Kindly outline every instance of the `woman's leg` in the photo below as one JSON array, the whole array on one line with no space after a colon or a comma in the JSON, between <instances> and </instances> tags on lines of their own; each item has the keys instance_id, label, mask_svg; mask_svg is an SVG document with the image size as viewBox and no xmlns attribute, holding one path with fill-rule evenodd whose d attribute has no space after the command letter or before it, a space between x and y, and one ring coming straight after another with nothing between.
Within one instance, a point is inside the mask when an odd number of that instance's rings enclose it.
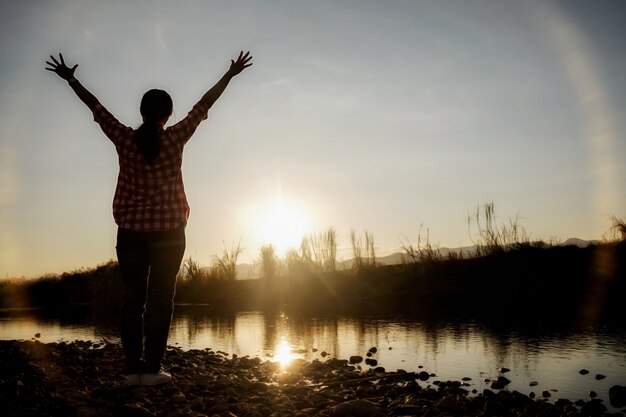
<instances>
[{"instance_id":1,"label":"woman's leg","mask_svg":"<svg viewBox=\"0 0 626 417\"><path fill-rule=\"evenodd\" d=\"M150 275L148 283L148 289L146 311L144 323L146 373L158 373L160 369L166 347L173 310L173 302L177 275L184 255L185 247L185 240L184 225L173 231L154 233L150 240Z\"/></svg>"},{"instance_id":2,"label":"woman's leg","mask_svg":"<svg viewBox=\"0 0 626 417\"><path fill-rule=\"evenodd\" d=\"M144 233L118 228L116 251L123 285L123 299L120 328L122 343L125 355L127 374L137 374L142 372L142 363L144 328L143 322L145 307L148 276L150 269L148 247Z\"/></svg>"}]
</instances>

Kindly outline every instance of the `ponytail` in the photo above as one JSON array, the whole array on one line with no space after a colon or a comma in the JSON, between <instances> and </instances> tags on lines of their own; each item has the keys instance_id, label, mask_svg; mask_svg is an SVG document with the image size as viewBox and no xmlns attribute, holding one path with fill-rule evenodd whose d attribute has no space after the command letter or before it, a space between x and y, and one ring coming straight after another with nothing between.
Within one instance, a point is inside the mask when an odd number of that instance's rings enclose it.
<instances>
[{"instance_id":1,"label":"ponytail","mask_svg":"<svg viewBox=\"0 0 626 417\"><path fill-rule=\"evenodd\" d=\"M161 136L162 130L160 122L164 119L167 119L172 113L173 105L172 100L168 93L162 90L152 89L145 93L142 99L140 109L144 122L135 132L136 145L148 164L152 164L159 154L161 146Z\"/></svg>"},{"instance_id":2,"label":"ponytail","mask_svg":"<svg viewBox=\"0 0 626 417\"><path fill-rule=\"evenodd\" d=\"M145 121L135 132L135 138L137 146L148 164L152 164L158 155L161 147L161 130L158 124L154 122L149 122Z\"/></svg>"}]
</instances>

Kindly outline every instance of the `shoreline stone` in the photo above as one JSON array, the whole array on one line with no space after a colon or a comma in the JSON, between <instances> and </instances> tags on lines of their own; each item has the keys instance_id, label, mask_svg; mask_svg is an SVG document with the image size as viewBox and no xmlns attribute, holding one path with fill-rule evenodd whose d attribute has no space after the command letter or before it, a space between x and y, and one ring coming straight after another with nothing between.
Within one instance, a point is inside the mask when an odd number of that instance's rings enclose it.
<instances>
[{"instance_id":1,"label":"shoreline stone","mask_svg":"<svg viewBox=\"0 0 626 417\"><path fill-rule=\"evenodd\" d=\"M535 399L515 391L502 390L471 394L460 381L438 381L434 385L420 386L420 373L362 370L347 360L334 358L310 361L294 360L289 367L283 368L277 363L244 356L231 356L208 349L186 351L173 347L168 348L163 366L172 373L173 381L158 387L127 387L120 371L123 367L123 354L120 345L105 342L97 343L77 341L45 344L38 341L0 341L0 396L3 415L9 417L25 416L102 417L124 416L193 417L275 417L290 416L307 417L454 416L606 416L617 416L623 413L609 414L605 405L596 399L576 401L560 400L553 404L543 399ZM614 394L623 393L618 387Z\"/></svg>"}]
</instances>

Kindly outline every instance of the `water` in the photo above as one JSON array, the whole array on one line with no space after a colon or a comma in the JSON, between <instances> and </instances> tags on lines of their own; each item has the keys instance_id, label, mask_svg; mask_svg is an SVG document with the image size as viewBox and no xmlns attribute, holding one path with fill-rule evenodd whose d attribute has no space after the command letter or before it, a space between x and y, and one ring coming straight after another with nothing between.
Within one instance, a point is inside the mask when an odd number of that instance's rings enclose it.
<instances>
[{"instance_id":1,"label":"water","mask_svg":"<svg viewBox=\"0 0 626 417\"><path fill-rule=\"evenodd\" d=\"M287 362L294 357L307 360L322 359L322 351L332 357L347 358L353 355L365 355L372 346L378 350L374 357L386 370L427 371L438 375L430 380L459 380L465 377L471 378L469 389L480 391L490 385L485 379L496 379L503 366L512 370L504 375L512 381L508 388L525 393L551 391L551 402L558 398L587 399L592 389L608 404L608 389L613 385L626 385L626 333L623 328L612 326L581 326L559 323L548 323L510 327L508 323L488 323L471 320L435 320L388 314L372 316L337 315L289 316L283 313L245 312L217 312L206 306L177 306L170 334L170 343L185 349L213 349L231 354L255 356L263 359ZM0 312L0 339L31 339L39 332L41 342L83 340L120 342L114 319L90 308L45 311L37 310L5 310ZM580 369L589 369L589 375L580 375ZM597 373L606 377L596 381Z\"/></svg>"}]
</instances>

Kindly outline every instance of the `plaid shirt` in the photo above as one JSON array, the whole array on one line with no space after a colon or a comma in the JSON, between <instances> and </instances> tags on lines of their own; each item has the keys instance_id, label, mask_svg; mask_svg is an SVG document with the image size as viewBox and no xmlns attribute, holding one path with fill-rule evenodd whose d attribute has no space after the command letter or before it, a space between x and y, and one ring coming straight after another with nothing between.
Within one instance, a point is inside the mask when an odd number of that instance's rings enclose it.
<instances>
[{"instance_id":1,"label":"plaid shirt","mask_svg":"<svg viewBox=\"0 0 626 417\"><path fill-rule=\"evenodd\" d=\"M185 223L189 214L189 207L185 194L181 171L183 148L201 122L207 118L208 107L199 101L183 120L165 129L161 137L160 152L152 164L148 164L135 143L134 129L120 123L106 108L98 104L93 112L94 121L98 123L105 134L114 144L118 153L120 169L113 204L113 213L115 221L119 227L136 231L163 231L172 230Z\"/></svg>"}]
</instances>

